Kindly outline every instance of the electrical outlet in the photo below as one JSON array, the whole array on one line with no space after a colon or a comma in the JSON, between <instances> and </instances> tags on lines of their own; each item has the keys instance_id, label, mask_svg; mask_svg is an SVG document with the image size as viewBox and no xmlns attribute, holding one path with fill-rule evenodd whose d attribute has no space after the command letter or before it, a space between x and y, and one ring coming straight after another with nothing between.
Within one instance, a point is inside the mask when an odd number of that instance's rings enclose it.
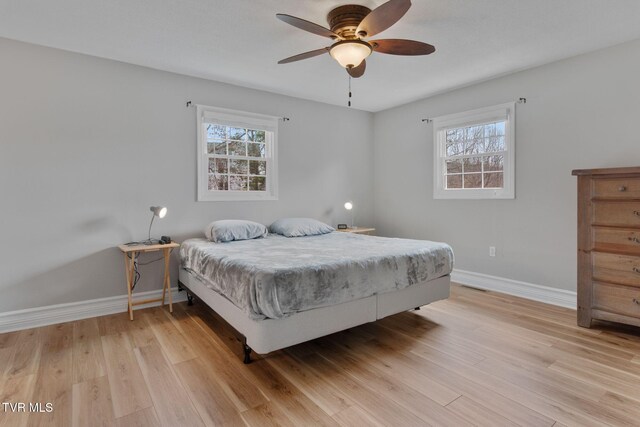
<instances>
[{"instance_id":1,"label":"electrical outlet","mask_svg":"<svg viewBox=\"0 0 640 427\"><path fill-rule=\"evenodd\" d=\"M496 247L490 246L489 249L489 256L491 257L495 257L496 255Z\"/></svg>"}]
</instances>

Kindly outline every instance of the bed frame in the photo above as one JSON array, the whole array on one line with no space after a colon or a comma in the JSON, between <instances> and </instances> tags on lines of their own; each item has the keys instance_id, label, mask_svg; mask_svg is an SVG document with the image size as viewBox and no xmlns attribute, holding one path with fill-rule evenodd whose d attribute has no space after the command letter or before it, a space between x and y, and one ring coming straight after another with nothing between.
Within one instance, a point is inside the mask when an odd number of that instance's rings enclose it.
<instances>
[{"instance_id":1,"label":"bed frame","mask_svg":"<svg viewBox=\"0 0 640 427\"><path fill-rule=\"evenodd\" d=\"M380 319L400 312L418 308L432 302L448 298L450 291L450 275L413 285L407 288L335 305L303 311L282 319L272 319L254 320L223 296L205 286L200 279L186 270L181 268L179 272L179 289L187 292L189 305L192 305L194 295L217 313L239 333L243 347L245 364L250 363L250 355L252 350L260 354L264 354Z\"/></svg>"}]
</instances>

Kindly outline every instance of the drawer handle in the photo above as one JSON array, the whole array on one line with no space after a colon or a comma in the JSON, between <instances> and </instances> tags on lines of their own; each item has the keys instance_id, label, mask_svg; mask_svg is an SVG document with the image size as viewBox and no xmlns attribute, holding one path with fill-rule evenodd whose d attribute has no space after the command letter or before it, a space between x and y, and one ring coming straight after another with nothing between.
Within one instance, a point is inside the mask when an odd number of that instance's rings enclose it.
<instances>
[{"instance_id":1,"label":"drawer handle","mask_svg":"<svg viewBox=\"0 0 640 427\"><path fill-rule=\"evenodd\" d=\"M636 267L634 267L632 268L633 272L634 272L638 274L640 274L640 268Z\"/></svg>"},{"instance_id":2,"label":"drawer handle","mask_svg":"<svg viewBox=\"0 0 640 427\"><path fill-rule=\"evenodd\" d=\"M625 186L620 186L618 189L619 192L625 192L627 189L627 187Z\"/></svg>"},{"instance_id":3,"label":"drawer handle","mask_svg":"<svg viewBox=\"0 0 640 427\"><path fill-rule=\"evenodd\" d=\"M636 304L640 305L640 300L636 299L638 298L633 298L633 299L632 301Z\"/></svg>"},{"instance_id":4,"label":"drawer handle","mask_svg":"<svg viewBox=\"0 0 640 427\"><path fill-rule=\"evenodd\" d=\"M628 240L637 244L640 244L640 239L634 236L633 237L629 237Z\"/></svg>"},{"instance_id":5,"label":"drawer handle","mask_svg":"<svg viewBox=\"0 0 640 427\"><path fill-rule=\"evenodd\" d=\"M636 216L639 216L640 218L640 211L635 210L634 212L633 210L633 214Z\"/></svg>"}]
</instances>

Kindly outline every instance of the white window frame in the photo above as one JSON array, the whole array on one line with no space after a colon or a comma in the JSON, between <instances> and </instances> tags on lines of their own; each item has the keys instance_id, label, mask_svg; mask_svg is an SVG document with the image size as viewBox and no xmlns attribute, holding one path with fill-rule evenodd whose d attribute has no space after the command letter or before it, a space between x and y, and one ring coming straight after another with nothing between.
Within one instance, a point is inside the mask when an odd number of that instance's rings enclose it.
<instances>
[{"instance_id":1,"label":"white window frame","mask_svg":"<svg viewBox=\"0 0 640 427\"><path fill-rule=\"evenodd\" d=\"M278 200L278 168L277 163L278 131L279 117L265 115L207 106L197 105L197 201L241 201ZM204 123L213 123L226 126L233 126L266 131L273 136L265 141L267 154L265 158L267 164L266 177L266 191L254 191L208 190L208 168L209 154L207 150L207 138L204 127Z\"/></svg>"},{"instance_id":2,"label":"white window frame","mask_svg":"<svg viewBox=\"0 0 640 427\"><path fill-rule=\"evenodd\" d=\"M434 178L433 199L515 199L515 102L514 102L443 116L433 119L434 165ZM446 158L446 131L450 129L478 125L505 120L505 146L503 180L503 188L497 189L491 188L469 189L447 189L445 184Z\"/></svg>"}]
</instances>

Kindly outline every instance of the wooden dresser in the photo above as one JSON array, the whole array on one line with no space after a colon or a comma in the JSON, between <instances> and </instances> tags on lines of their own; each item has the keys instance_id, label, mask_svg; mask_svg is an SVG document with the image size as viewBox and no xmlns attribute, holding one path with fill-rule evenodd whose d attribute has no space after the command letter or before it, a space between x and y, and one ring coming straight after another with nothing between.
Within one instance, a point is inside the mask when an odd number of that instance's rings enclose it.
<instances>
[{"instance_id":1,"label":"wooden dresser","mask_svg":"<svg viewBox=\"0 0 640 427\"><path fill-rule=\"evenodd\" d=\"M572 174L578 176L578 325L590 328L592 319L606 320L640 326L640 167L604 169L574 170Z\"/></svg>"}]
</instances>

